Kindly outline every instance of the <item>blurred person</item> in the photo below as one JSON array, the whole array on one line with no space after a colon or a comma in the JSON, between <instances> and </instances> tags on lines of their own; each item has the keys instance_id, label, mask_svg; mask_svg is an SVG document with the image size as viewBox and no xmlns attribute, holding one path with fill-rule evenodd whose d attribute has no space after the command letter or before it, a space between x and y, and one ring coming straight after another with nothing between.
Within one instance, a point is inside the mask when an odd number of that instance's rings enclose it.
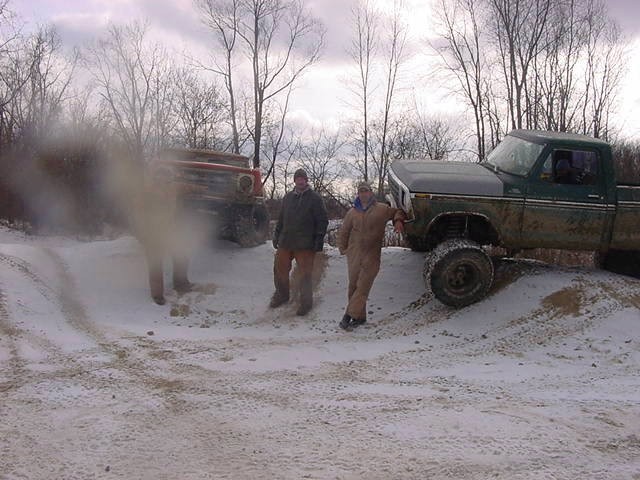
<instances>
[{"instance_id":1,"label":"blurred person","mask_svg":"<svg viewBox=\"0 0 640 480\"><path fill-rule=\"evenodd\" d=\"M179 293L187 292L194 286L188 279L189 258L191 247L187 231L188 227L184 221L185 212L181 208L181 195L190 191L195 187L177 182L172 167L156 161L143 172L143 185L133 212L133 229L144 250L147 262L150 293L154 302L159 305L165 305L164 288L164 258L170 256L172 263L173 288Z\"/></svg>"},{"instance_id":2,"label":"blurred person","mask_svg":"<svg viewBox=\"0 0 640 480\"><path fill-rule=\"evenodd\" d=\"M324 202L320 195L309 186L307 173L302 169L298 169L294 174L294 189L285 195L273 237L273 245L276 250L274 261L274 277L275 291L270 302L270 308L276 308L289 301L290 293L290 272L294 258L300 277L300 301L296 314L302 316L307 314L313 306L312 273L316 253L323 250L324 239L328 224L328 217Z\"/></svg>"},{"instance_id":3,"label":"blurred person","mask_svg":"<svg viewBox=\"0 0 640 480\"><path fill-rule=\"evenodd\" d=\"M348 303L345 314L339 324L342 329L348 330L366 323L366 303L371 289L380 267L381 251L387 222L392 219L396 233L403 233L406 216L401 209L394 208L386 204L377 202L369 183L363 182L358 185L358 192L352 208L346 214L338 234L337 243L340 253L347 256L348 274Z\"/></svg>"}]
</instances>

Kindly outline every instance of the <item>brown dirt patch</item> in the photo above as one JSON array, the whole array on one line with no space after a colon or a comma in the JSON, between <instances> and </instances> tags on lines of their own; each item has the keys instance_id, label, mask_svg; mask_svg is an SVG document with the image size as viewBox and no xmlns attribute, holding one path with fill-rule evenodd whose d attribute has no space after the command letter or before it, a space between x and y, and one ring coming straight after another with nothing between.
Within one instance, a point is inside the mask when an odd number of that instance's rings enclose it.
<instances>
[{"instance_id":1,"label":"brown dirt patch","mask_svg":"<svg viewBox=\"0 0 640 480\"><path fill-rule=\"evenodd\" d=\"M578 316L580 312L580 308L583 292L579 289L575 287L567 287L549 295L542 300L542 304L545 308L558 311L561 315L569 315Z\"/></svg>"}]
</instances>

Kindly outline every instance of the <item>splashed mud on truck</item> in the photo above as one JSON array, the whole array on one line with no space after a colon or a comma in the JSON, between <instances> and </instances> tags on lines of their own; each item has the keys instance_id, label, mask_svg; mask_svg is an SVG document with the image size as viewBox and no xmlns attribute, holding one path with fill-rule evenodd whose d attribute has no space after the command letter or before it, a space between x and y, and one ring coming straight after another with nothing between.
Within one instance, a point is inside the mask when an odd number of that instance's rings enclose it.
<instances>
[{"instance_id":1,"label":"splashed mud on truck","mask_svg":"<svg viewBox=\"0 0 640 480\"><path fill-rule=\"evenodd\" d=\"M602 140L576 134L515 129L480 163L412 161L399 161L392 164L389 174L390 202L407 212L406 239L413 250L428 252L424 270L425 283L439 300L450 306L461 307L482 299L490 289L493 277L493 265L483 246L500 246L511 255L525 249L543 248L596 251L603 267L636 275L640 273L640 183L620 183L616 181L615 169L610 145Z\"/></svg>"}]
</instances>

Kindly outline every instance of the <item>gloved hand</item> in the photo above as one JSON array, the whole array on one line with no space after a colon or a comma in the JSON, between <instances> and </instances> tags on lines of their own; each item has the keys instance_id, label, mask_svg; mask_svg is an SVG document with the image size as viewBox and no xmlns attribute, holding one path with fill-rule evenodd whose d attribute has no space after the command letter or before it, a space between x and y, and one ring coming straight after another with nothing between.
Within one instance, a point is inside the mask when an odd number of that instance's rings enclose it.
<instances>
[{"instance_id":1,"label":"gloved hand","mask_svg":"<svg viewBox=\"0 0 640 480\"><path fill-rule=\"evenodd\" d=\"M316 235L318 236L314 236L314 250L315 252L319 252L323 251L324 239L324 235Z\"/></svg>"}]
</instances>

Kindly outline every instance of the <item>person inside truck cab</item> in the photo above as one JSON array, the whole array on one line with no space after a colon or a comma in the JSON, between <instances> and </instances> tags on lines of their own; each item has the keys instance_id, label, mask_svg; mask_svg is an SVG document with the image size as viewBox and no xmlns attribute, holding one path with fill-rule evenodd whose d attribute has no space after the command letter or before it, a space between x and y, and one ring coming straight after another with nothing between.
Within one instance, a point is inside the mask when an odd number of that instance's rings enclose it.
<instances>
[{"instance_id":1,"label":"person inside truck cab","mask_svg":"<svg viewBox=\"0 0 640 480\"><path fill-rule=\"evenodd\" d=\"M571 151L558 150L554 152L554 183L563 184L577 184L574 170L571 164Z\"/></svg>"},{"instance_id":2,"label":"person inside truck cab","mask_svg":"<svg viewBox=\"0 0 640 480\"><path fill-rule=\"evenodd\" d=\"M560 184L575 184L575 180L573 176L572 170L570 166L569 160L565 159L561 159L557 161L555 169L554 182Z\"/></svg>"}]
</instances>

